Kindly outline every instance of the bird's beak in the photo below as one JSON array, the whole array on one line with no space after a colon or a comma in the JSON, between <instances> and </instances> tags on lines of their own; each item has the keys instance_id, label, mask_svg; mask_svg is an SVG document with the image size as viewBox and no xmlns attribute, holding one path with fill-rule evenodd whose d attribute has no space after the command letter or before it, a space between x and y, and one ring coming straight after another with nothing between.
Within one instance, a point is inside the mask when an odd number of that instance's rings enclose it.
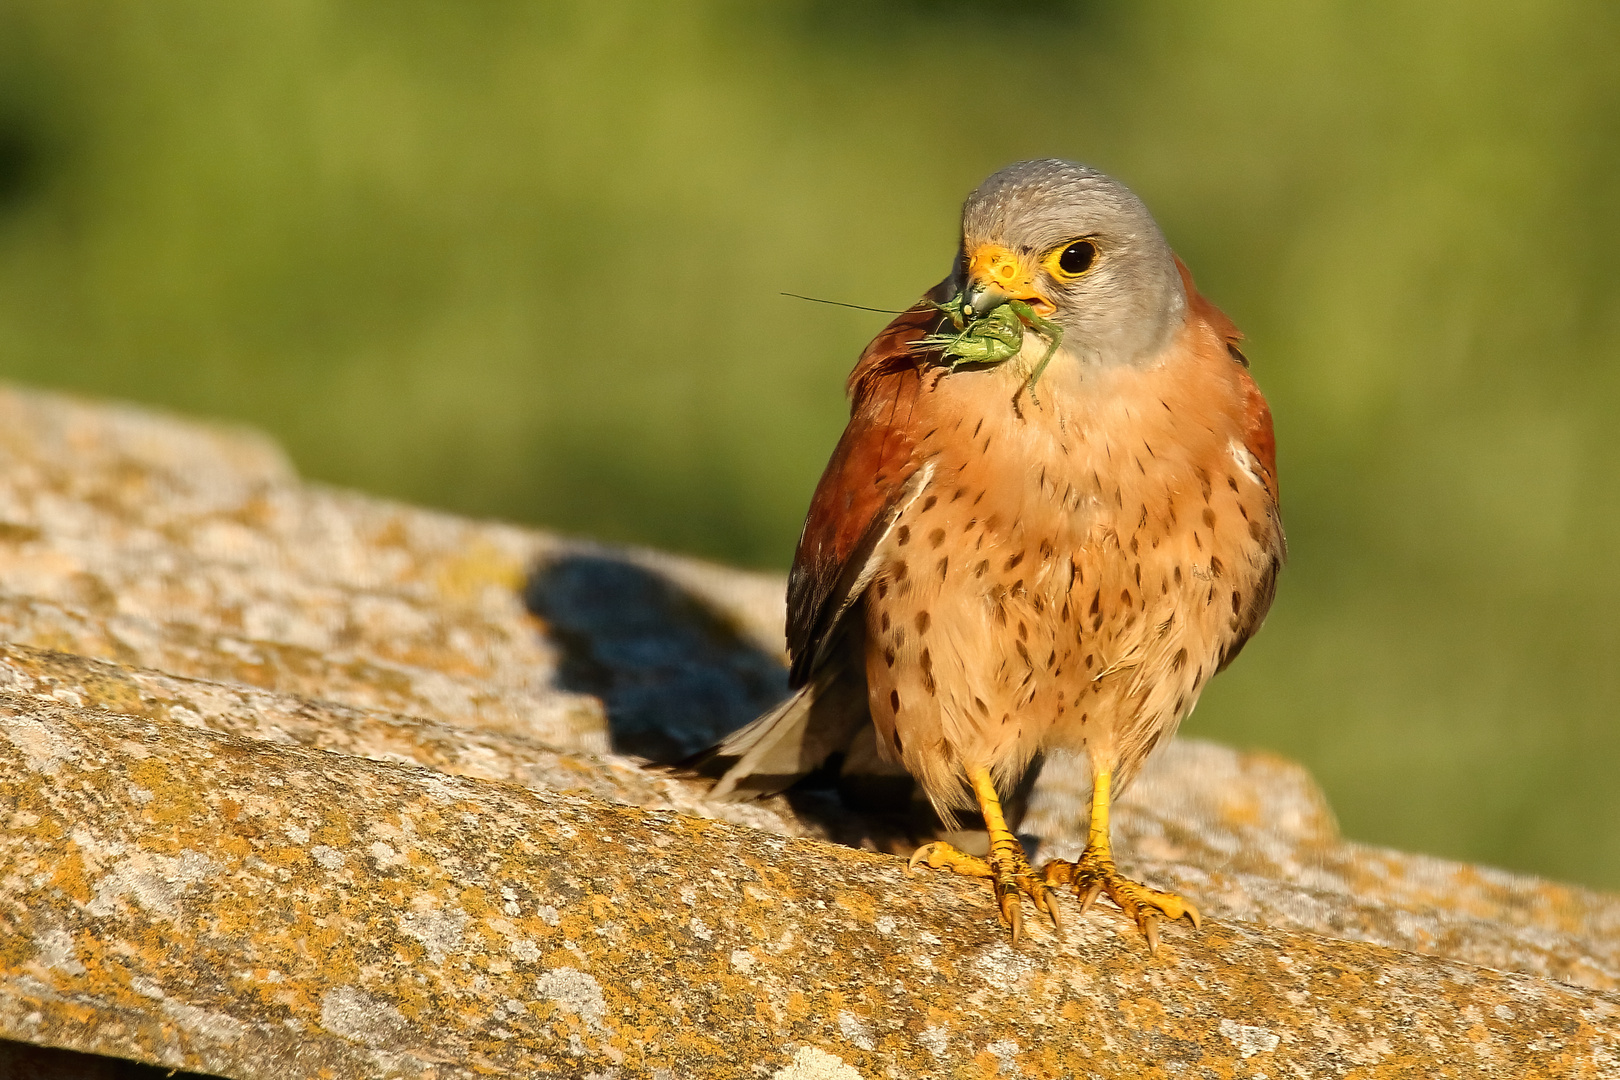
<instances>
[{"instance_id":1,"label":"bird's beak","mask_svg":"<svg viewBox=\"0 0 1620 1080\"><path fill-rule=\"evenodd\" d=\"M968 283L963 295L966 305L974 317L983 315L1009 299L1028 303L1038 315L1047 316L1055 312L1055 307L1036 285L1034 268L1018 255L1002 245L986 243L976 248L968 258Z\"/></svg>"}]
</instances>

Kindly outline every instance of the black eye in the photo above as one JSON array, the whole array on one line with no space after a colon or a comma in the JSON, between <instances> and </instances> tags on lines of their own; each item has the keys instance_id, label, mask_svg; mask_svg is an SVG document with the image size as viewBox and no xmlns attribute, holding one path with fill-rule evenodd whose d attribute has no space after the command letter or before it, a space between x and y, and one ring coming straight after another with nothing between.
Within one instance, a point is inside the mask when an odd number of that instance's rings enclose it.
<instances>
[{"instance_id":1,"label":"black eye","mask_svg":"<svg viewBox=\"0 0 1620 1080\"><path fill-rule=\"evenodd\" d=\"M1078 276L1086 272L1092 264L1096 255L1096 245L1088 240L1080 240L1067 247L1058 257L1058 267L1067 275Z\"/></svg>"}]
</instances>

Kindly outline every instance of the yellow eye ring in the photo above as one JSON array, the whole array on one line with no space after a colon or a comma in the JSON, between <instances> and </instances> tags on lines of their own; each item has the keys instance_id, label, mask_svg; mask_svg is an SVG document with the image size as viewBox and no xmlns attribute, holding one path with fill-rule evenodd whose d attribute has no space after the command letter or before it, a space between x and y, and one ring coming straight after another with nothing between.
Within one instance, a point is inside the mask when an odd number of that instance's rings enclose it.
<instances>
[{"instance_id":1,"label":"yellow eye ring","mask_svg":"<svg viewBox=\"0 0 1620 1080\"><path fill-rule=\"evenodd\" d=\"M1052 250L1043 261L1045 269L1054 277L1063 281L1072 281L1086 274L1094 267L1098 254L1097 242L1090 238L1081 238Z\"/></svg>"}]
</instances>

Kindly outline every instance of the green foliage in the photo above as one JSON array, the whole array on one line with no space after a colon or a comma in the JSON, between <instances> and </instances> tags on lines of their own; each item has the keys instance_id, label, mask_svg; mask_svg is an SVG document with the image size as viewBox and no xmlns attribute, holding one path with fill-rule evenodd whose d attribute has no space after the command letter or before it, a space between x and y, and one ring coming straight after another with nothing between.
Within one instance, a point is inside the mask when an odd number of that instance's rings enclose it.
<instances>
[{"instance_id":1,"label":"green foliage","mask_svg":"<svg viewBox=\"0 0 1620 1080\"><path fill-rule=\"evenodd\" d=\"M1620 452L1611 434L1620 403L1619 7L1599 0L1342 5L1057 2L1014 5L836 0L444 4L422 0L119 4L104 0L0 0L0 376L252 421L279 435L309 475L405 498L768 566L787 562L810 491L845 418L840 380L885 317L783 300L782 289L903 308L948 271L959 200L984 176L1015 159L1059 154L1103 167L1142 194L1206 292L1250 334L1245 350L1274 407L1292 555L1270 623L1208 695L1187 731L1270 747L1306 761L1326 785L1350 835L1620 888L1620 561Z\"/></svg>"}]
</instances>

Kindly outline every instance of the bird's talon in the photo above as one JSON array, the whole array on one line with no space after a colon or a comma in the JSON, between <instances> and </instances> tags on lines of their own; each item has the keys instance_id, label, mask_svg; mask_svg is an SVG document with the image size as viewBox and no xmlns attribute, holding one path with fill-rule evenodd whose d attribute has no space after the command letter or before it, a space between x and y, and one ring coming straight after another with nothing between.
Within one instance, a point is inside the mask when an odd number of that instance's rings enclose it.
<instances>
[{"instance_id":1,"label":"bird's talon","mask_svg":"<svg viewBox=\"0 0 1620 1080\"><path fill-rule=\"evenodd\" d=\"M1094 883L1083 893L1082 897L1080 914L1082 918L1088 913L1095 901L1102 892L1102 885L1098 883Z\"/></svg>"},{"instance_id":2,"label":"bird's talon","mask_svg":"<svg viewBox=\"0 0 1620 1080\"><path fill-rule=\"evenodd\" d=\"M1155 889L1129 879L1119 874L1105 848L1088 847L1077 862L1054 860L1043 867L1042 878L1055 887L1070 885L1080 900L1082 917L1087 914L1099 896L1105 893L1126 915L1136 922L1146 938L1151 951L1157 951L1160 940L1160 923L1165 920L1176 921L1184 917L1197 929L1201 929L1201 916L1194 905L1174 894Z\"/></svg>"},{"instance_id":3,"label":"bird's talon","mask_svg":"<svg viewBox=\"0 0 1620 1080\"><path fill-rule=\"evenodd\" d=\"M941 840L918 847L908 861L908 872L921 864L933 869L947 869L965 876L991 879L1001 924L1009 928L1015 943L1023 937L1022 899L1027 896L1039 911L1045 911L1056 926L1060 925L1052 893L1030 865L1016 841L1008 834L1006 844L994 844L988 859L966 854Z\"/></svg>"}]
</instances>

